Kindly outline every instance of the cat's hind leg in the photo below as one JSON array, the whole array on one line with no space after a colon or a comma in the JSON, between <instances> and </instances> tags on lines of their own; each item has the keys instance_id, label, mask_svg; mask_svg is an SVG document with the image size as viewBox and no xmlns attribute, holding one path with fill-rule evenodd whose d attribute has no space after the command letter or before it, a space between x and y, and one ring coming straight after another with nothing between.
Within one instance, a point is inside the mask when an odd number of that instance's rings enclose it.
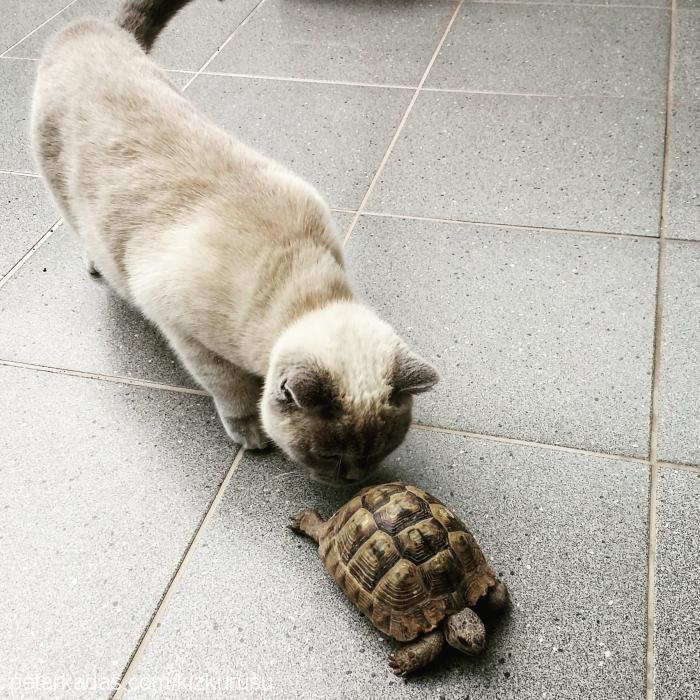
<instances>
[{"instance_id":1,"label":"cat's hind leg","mask_svg":"<svg viewBox=\"0 0 700 700\"><path fill-rule=\"evenodd\" d=\"M261 449L270 442L262 427L259 413L258 404L262 391L262 380L211 351L198 341L190 337L168 331L167 335L173 347L194 379L207 391L211 394L223 425L231 439L248 449Z\"/></svg>"}]
</instances>

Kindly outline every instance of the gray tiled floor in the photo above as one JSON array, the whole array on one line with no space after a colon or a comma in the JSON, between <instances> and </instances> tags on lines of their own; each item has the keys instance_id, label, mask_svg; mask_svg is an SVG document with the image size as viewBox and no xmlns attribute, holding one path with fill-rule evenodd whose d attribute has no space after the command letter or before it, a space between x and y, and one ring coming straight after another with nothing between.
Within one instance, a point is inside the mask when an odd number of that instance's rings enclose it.
<instances>
[{"instance_id":1,"label":"gray tiled floor","mask_svg":"<svg viewBox=\"0 0 700 700\"><path fill-rule=\"evenodd\" d=\"M38 26L47 20L66 6L71 0L14 0L3 0L2 10L3 14L3 20L0 24L0 53L4 52L21 40Z\"/></svg>"},{"instance_id":2,"label":"gray tiled floor","mask_svg":"<svg viewBox=\"0 0 700 700\"><path fill-rule=\"evenodd\" d=\"M19 177L9 174L0 173L0 201L6 214L0 221L0 239L3 243L0 249L0 278L8 271L57 220L57 216L41 179L29 177Z\"/></svg>"},{"instance_id":3,"label":"gray tiled floor","mask_svg":"<svg viewBox=\"0 0 700 700\"><path fill-rule=\"evenodd\" d=\"M438 368L442 377L442 389L425 395L418 403L417 419L428 424L641 456L646 454L648 441L657 245L644 239L581 236L364 216L350 239L348 254L358 290Z\"/></svg>"},{"instance_id":4,"label":"gray tiled floor","mask_svg":"<svg viewBox=\"0 0 700 700\"><path fill-rule=\"evenodd\" d=\"M439 0L431 2L397 3L391 0L357 0L321 3L308 0L292 3L282 0L268 0L250 22L210 65L209 70L236 73L344 81L392 83L417 86L453 10L452 3ZM318 27L323 27L323 39L319 40Z\"/></svg>"},{"instance_id":5,"label":"gray tiled floor","mask_svg":"<svg viewBox=\"0 0 700 700\"><path fill-rule=\"evenodd\" d=\"M79 244L63 225L34 248L58 218L35 173L26 136L35 60L50 34L81 14L111 15L118 0L77 0L52 19L66 2L5 0L0 34L0 176L0 544L0 694L12 697L109 697L126 671L129 698L289 697L542 698L700 698L698 574L700 479L700 95L698 82L700 6L696 0L650 0L610 3L410 2L263 0L197 0L180 13L156 45L154 56L181 88L212 59L186 90L197 106L232 133L309 178L339 211L335 213L356 290L441 369L442 383L417 400L417 427L377 478L403 477L436 492L463 514L513 592L514 609L490 634L485 656L471 660L452 654L407 684L389 674L385 658L392 647L345 600L325 574L310 542L296 540L284 527L288 516L307 503L329 513L350 494L312 485L276 452L244 456L226 487L222 485L237 448L226 440L207 398L190 392L193 384L154 329L84 271ZM647 695L647 665L655 682Z\"/></svg>"},{"instance_id":6,"label":"gray tiled floor","mask_svg":"<svg viewBox=\"0 0 700 700\"><path fill-rule=\"evenodd\" d=\"M533 5L474 4L465 3L455 24L440 52L427 82L427 86L491 92L538 93L568 95L603 95L656 98L665 95L669 21L668 12L655 9Z\"/></svg>"},{"instance_id":7,"label":"gray tiled floor","mask_svg":"<svg viewBox=\"0 0 700 700\"><path fill-rule=\"evenodd\" d=\"M663 142L664 115L660 102L635 102L633 110L624 100L537 98L521 96L424 92L420 95L370 199L369 208L376 211L465 220L653 235L657 233ZM420 183L420 197L406 184Z\"/></svg>"},{"instance_id":8,"label":"gray tiled floor","mask_svg":"<svg viewBox=\"0 0 700 700\"><path fill-rule=\"evenodd\" d=\"M700 607L697 602L700 595L700 568L697 563L700 549L700 474L661 469L658 478L658 504L657 599L655 638L658 653L656 674L657 698L665 700L684 700L697 697L700 686L700 667L697 662L697 652L700 645Z\"/></svg>"},{"instance_id":9,"label":"gray tiled floor","mask_svg":"<svg viewBox=\"0 0 700 700\"><path fill-rule=\"evenodd\" d=\"M676 243L668 246L666 264L666 285L663 297L662 358L660 370L661 382L659 441L659 457L672 462L700 464L700 345L700 247L696 244Z\"/></svg>"},{"instance_id":10,"label":"gray tiled floor","mask_svg":"<svg viewBox=\"0 0 700 700\"><path fill-rule=\"evenodd\" d=\"M0 93L2 97L2 110L0 110L0 170L35 172L29 148L29 119L31 96L35 67L34 62L7 59L0 60Z\"/></svg>"},{"instance_id":11,"label":"gray tiled floor","mask_svg":"<svg viewBox=\"0 0 700 700\"><path fill-rule=\"evenodd\" d=\"M695 11L678 11L676 21L677 40L676 47L676 72L674 88L674 93L677 99L690 100L700 100L700 14Z\"/></svg>"},{"instance_id":12,"label":"gray tiled floor","mask_svg":"<svg viewBox=\"0 0 700 700\"><path fill-rule=\"evenodd\" d=\"M109 683L100 689L107 693L114 686L202 516L232 461L234 447L223 438L208 398L163 392L0 366L1 455L0 533L3 555L0 615L4 621L0 641L0 685L3 697L11 679L51 678L59 685L44 697L97 697L87 688L81 694L67 676L87 679L92 675ZM41 697L28 691L10 697Z\"/></svg>"}]
</instances>

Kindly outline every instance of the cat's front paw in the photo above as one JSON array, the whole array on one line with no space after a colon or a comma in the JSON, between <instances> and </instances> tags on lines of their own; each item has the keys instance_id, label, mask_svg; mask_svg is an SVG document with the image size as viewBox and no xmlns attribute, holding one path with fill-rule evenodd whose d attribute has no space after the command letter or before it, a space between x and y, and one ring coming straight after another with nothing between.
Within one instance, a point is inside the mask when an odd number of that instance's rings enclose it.
<instances>
[{"instance_id":1,"label":"cat's front paw","mask_svg":"<svg viewBox=\"0 0 700 700\"><path fill-rule=\"evenodd\" d=\"M264 449L270 442L270 440L264 431L260 422L258 414L256 414L243 417L236 417L222 416L222 421L227 433L232 440L240 444L246 449L255 450Z\"/></svg>"}]
</instances>

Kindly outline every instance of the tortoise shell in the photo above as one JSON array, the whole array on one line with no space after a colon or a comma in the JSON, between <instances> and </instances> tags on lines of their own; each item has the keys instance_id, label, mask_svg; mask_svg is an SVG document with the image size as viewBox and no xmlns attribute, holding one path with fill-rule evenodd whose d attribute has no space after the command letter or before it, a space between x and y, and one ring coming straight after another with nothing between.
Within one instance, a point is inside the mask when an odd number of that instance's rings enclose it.
<instances>
[{"instance_id":1,"label":"tortoise shell","mask_svg":"<svg viewBox=\"0 0 700 700\"><path fill-rule=\"evenodd\" d=\"M409 641L435 628L445 616L476 603L497 580L474 538L463 523L439 500L415 486L400 481L364 488L327 521L319 541L319 554L327 570L351 601L383 632L400 641Z\"/></svg>"}]
</instances>

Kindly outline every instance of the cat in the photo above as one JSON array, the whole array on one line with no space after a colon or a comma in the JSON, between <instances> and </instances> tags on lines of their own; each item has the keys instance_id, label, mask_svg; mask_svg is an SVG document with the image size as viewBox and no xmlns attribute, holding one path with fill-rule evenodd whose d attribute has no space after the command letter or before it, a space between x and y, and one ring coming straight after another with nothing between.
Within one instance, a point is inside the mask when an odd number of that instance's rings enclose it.
<instances>
[{"instance_id":1,"label":"cat","mask_svg":"<svg viewBox=\"0 0 700 700\"><path fill-rule=\"evenodd\" d=\"M146 55L159 32L187 0L130 0L123 5L115 23L85 18L69 25L50 41L39 63L31 120L33 150L41 173L65 221L79 234L92 270L159 328L194 379L211 395L228 436L248 449L260 449L271 439L313 479L332 484L362 482L403 441L411 422L413 395L431 389L439 379L436 370L407 346L391 327L354 296L344 266L342 249L327 205L313 187L281 165L242 144L205 118Z\"/></svg>"}]
</instances>

